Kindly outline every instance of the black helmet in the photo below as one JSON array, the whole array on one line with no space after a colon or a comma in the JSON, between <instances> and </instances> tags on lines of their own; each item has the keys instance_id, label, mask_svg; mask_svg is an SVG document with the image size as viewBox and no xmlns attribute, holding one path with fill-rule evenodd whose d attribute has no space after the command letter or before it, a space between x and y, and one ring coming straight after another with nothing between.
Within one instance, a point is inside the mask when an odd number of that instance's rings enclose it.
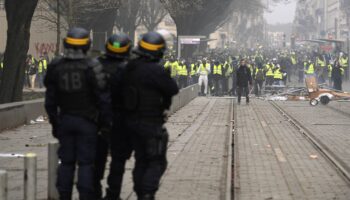
<instances>
[{"instance_id":1,"label":"black helmet","mask_svg":"<svg viewBox=\"0 0 350 200\"><path fill-rule=\"evenodd\" d=\"M108 42L107 40L105 48L106 50L106 54L109 56L119 58L124 58L128 57L130 52L131 46L131 41L129 37L125 34L123 33L119 33L121 34L115 34L109 37Z\"/></svg>"},{"instance_id":2,"label":"black helmet","mask_svg":"<svg viewBox=\"0 0 350 200\"><path fill-rule=\"evenodd\" d=\"M69 30L66 37L63 42L66 49L81 49L85 52L87 52L89 50L91 42L88 31L82 28L76 27L74 27Z\"/></svg>"},{"instance_id":3,"label":"black helmet","mask_svg":"<svg viewBox=\"0 0 350 200\"><path fill-rule=\"evenodd\" d=\"M138 45L134 53L145 56L150 57L153 59L158 59L162 58L166 49L166 43L163 37L159 33L155 32L151 32L144 34L141 39L138 43Z\"/></svg>"}]
</instances>

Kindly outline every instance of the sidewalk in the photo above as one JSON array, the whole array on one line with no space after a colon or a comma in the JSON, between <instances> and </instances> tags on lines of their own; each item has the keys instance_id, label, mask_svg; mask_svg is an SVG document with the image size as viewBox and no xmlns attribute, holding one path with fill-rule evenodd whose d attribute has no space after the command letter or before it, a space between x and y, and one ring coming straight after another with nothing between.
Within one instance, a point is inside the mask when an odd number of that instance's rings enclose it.
<instances>
[{"instance_id":1,"label":"sidewalk","mask_svg":"<svg viewBox=\"0 0 350 200\"><path fill-rule=\"evenodd\" d=\"M224 193L226 184L227 157L226 146L229 142L227 140L229 124L229 116L231 100L225 99L210 99L202 97L195 99L179 111L173 114L166 125L169 131L170 137L168 156L169 166L162 180L160 190L157 195L157 199L220 199ZM37 200L43 200L47 198L47 148L46 144L55 139L51 137L51 126L46 122L27 126L23 126L13 130L10 130L0 133L0 153L22 153L33 152L37 154L38 158L38 171ZM9 200L23 200L23 159L17 159L0 158L0 168L8 170L9 190ZM125 199L135 200L136 198L132 191L132 186L131 171L133 167L133 158L127 164L122 193L122 198ZM108 168L105 175L108 175Z\"/></svg>"}]
</instances>

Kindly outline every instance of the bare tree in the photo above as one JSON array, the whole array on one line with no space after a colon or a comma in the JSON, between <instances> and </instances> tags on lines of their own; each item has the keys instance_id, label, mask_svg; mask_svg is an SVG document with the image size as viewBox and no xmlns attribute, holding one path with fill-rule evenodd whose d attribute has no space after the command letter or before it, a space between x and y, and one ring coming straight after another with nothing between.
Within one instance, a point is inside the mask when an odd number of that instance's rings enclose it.
<instances>
[{"instance_id":1,"label":"bare tree","mask_svg":"<svg viewBox=\"0 0 350 200\"><path fill-rule=\"evenodd\" d=\"M127 34L131 37L132 41L134 39L135 35L136 28L140 25L141 21L141 0L124 0L120 8L117 12L116 18L116 22L115 24L119 30Z\"/></svg>"},{"instance_id":2,"label":"bare tree","mask_svg":"<svg viewBox=\"0 0 350 200\"><path fill-rule=\"evenodd\" d=\"M83 1L75 0L41 0L39 7L41 11L35 17L35 19L39 19L45 23L49 29L57 31L57 47L59 47L60 39L60 28L67 29L73 26L78 26L83 27L89 30L93 30L94 33L104 33L102 34L94 34L94 46L99 48L103 45L105 38L106 32L109 36L112 32L116 16L116 12L121 4L121 0L87 0ZM60 20L60 16L61 16L63 20Z\"/></svg>"},{"instance_id":3,"label":"bare tree","mask_svg":"<svg viewBox=\"0 0 350 200\"><path fill-rule=\"evenodd\" d=\"M22 101L22 95L24 74L28 49L29 49L30 31L31 23L34 12L38 2L38 0L5 0L5 8L7 19L8 26L6 47L4 55L4 71L3 77L0 88L0 103L5 103L17 101Z\"/></svg>"},{"instance_id":4,"label":"bare tree","mask_svg":"<svg viewBox=\"0 0 350 200\"><path fill-rule=\"evenodd\" d=\"M164 18L168 13L164 8L160 2L159 0L142 0L141 5L141 21L148 31L154 31L155 29L158 25Z\"/></svg>"},{"instance_id":5,"label":"bare tree","mask_svg":"<svg viewBox=\"0 0 350 200\"><path fill-rule=\"evenodd\" d=\"M168 11L174 20L177 27L177 31L179 35L186 35L201 34L208 35L216 30L223 25L225 21L228 17L229 13L233 11L233 4L234 0L218 0L214 1L210 0L194 0L190 1L184 0L160 0Z\"/></svg>"},{"instance_id":6,"label":"bare tree","mask_svg":"<svg viewBox=\"0 0 350 200\"><path fill-rule=\"evenodd\" d=\"M224 24L229 17L229 13L233 12L233 4L234 0L194 0L190 1L184 0L160 0L168 11L173 19L176 25L177 29L177 35L203 35L208 36ZM194 45L188 46L184 46L183 55L185 57L191 57L194 51ZM202 43L203 47L207 44Z\"/></svg>"},{"instance_id":7,"label":"bare tree","mask_svg":"<svg viewBox=\"0 0 350 200\"><path fill-rule=\"evenodd\" d=\"M248 45L248 42L252 40L262 40L264 35L263 30L263 22L264 24L263 17L264 9L266 8L261 2L261 0L241 1L243 0L234 2L234 14L230 20L232 22L235 38L239 44L244 45Z\"/></svg>"}]
</instances>

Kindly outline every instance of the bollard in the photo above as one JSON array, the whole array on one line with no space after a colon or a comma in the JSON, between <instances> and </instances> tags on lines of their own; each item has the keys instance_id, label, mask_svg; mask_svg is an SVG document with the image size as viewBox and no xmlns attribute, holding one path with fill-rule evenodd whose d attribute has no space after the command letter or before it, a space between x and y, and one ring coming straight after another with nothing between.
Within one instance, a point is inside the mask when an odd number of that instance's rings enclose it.
<instances>
[{"instance_id":1,"label":"bollard","mask_svg":"<svg viewBox=\"0 0 350 200\"><path fill-rule=\"evenodd\" d=\"M0 200L7 200L7 172L4 170L0 170Z\"/></svg>"},{"instance_id":2,"label":"bollard","mask_svg":"<svg viewBox=\"0 0 350 200\"><path fill-rule=\"evenodd\" d=\"M29 153L25 155L24 160L24 200L36 200L36 188L37 176L36 171L37 161L37 157L35 153Z\"/></svg>"},{"instance_id":3,"label":"bollard","mask_svg":"<svg viewBox=\"0 0 350 200\"><path fill-rule=\"evenodd\" d=\"M56 186L57 173L58 163L58 157L57 153L59 146L58 142L50 142L48 146L48 200L58 200L59 198L58 192Z\"/></svg>"}]
</instances>

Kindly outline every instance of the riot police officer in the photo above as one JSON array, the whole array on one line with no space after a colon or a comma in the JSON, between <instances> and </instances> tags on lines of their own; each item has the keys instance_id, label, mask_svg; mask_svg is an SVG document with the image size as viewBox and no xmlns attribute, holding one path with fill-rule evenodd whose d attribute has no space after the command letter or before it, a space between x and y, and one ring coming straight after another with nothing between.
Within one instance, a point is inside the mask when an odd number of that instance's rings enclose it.
<instances>
[{"instance_id":1,"label":"riot police officer","mask_svg":"<svg viewBox=\"0 0 350 200\"><path fill-rule=\"evenodd\" d=\"M136 162L133 172L134 190L138 196L138 200L150 200L154 199L155 194L158 189L160 179L164 172L167 166L166 151L168 140L168 135L167 131L163 126L165 122L164 115L164 111L170 108L171 103L171 99L179 90L176 83L160 64L161 59L166 49L166 44L164 38L159 34L155 32L151 32L144 35L138 43L137 48L133 51L138 57L128 62L123 74L115 81L117 87L112 89L113 102L113 106L120 104L120 108L125 129L124 134L130 135Z\"/></svg>"},{"instance_id":2,"label":"riot police officer","mask_svg":"<svg viewBox=\"0 0 350 200\"><path fill-rule=\"evenodd\" d=\"M132 150L130 145L128 145L128 139L123 136L127 136L119 133L119 132L123 132L119 117L119 112L114 108L114 120L113 135L107 130L101 130L101 132L98 136L97 144L96 161L95 165L96 169L95 185L96 191L96 199L102 199L102 189L101 180L103 179L110 143L109 141L112 141L111 147L113 148L112 155L112 160L110 174L108 180L109 187L106 192L107 193L105 199L117 199L119 196L124 170L124 164L117 165L123 161L125 162L130 156ZM103 71L107 74L107 87L110 88L111 84L112 76L117 76L125 68L126 62L130 54L131 45L131 41L127 35L121 33L119 34L110 36L110 37L106 43L105 48L106 53L98 58L103 67ZM114 162L117 160L122 160L119 162Z\"/></svg>"},{"instance_id":3,"label":"riot police officer","mask_svg":"<svg viewBox=\"0 0 350 200\"><path fill-rule=\"evenodd\" d=\"M100 121L100 127L105 130L111 127L112 116L109 91L106 88L106 80L100 63L96 60L87 57L87 52L90 46L89 32L81 28L73 28L68 31L67 36L64 40L65 53L63 57L55 59L49 64L47 74L45 78L44 83L47 89L46 92L45 107L53 130L53 136L59 140L60 146L58 153L61 163L58 169L57 181L56 185L60 196L60 200L71 200L73 186L74 172L77 164L79 166L77 187L80 196L80 200L95 200L94 175L94 165L96 152L96 143L98 128L97 122Z\"/></svg>"}]
</instances>

